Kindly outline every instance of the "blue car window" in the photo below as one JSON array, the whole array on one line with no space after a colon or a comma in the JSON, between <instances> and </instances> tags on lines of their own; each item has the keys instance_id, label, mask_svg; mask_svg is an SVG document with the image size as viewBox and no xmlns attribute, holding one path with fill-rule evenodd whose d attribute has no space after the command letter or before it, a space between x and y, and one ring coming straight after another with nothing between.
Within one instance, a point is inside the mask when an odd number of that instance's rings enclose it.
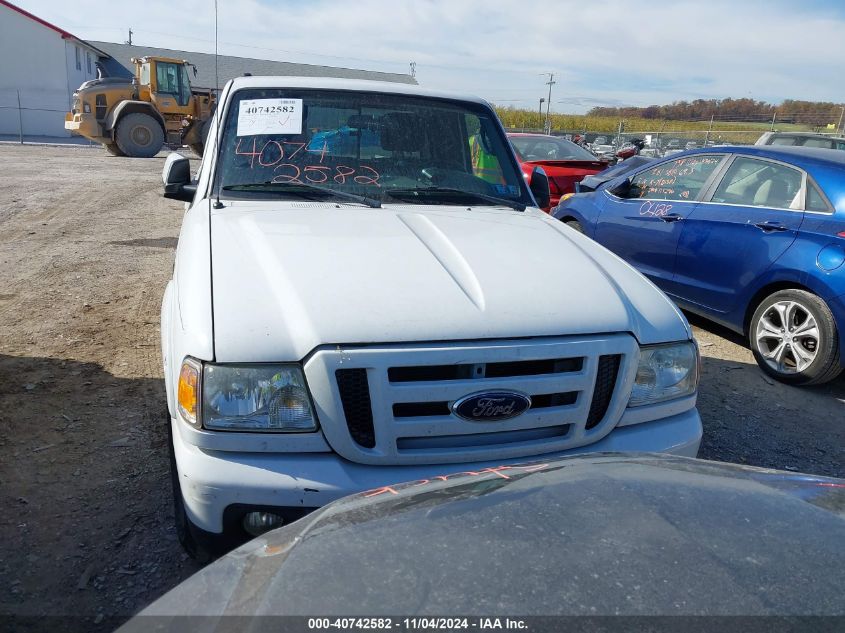
<instances>
[{"instance_id":1,"label":"blue car window","mask_svg":"<svg viewBox=\"0 0 845 633\"><path fill-rule=\"evenodd\" d=\"M718 165L722 162L723 157L717 155L698 154L662 163L635 176L631 181L630 193L628 197L673 200L695 200L702 188Z\"/></svg>"},{"instance_id":2,"label":"blue car window","mask_svg":"<svg viewBox=\"0 0 845 633\"><path fill-rule=\"evenodd\" d=\"M733 162L711 198L712 202L751 206L760 206L785 209L798 209L800 205L800 193L802 181L802 172L782 164L738 156Z\"/></svg>"},{"instance_id":3,"label":"blue car window","mask_svg":"<svg viewBox=\"0 0 845 633\"><path fill-rule=\"evenodd\" d=\"M823 195L814 183L809 182L806 197L805 210L810 211L828 213L833 212Z\"/></svg>"}]
</instances>

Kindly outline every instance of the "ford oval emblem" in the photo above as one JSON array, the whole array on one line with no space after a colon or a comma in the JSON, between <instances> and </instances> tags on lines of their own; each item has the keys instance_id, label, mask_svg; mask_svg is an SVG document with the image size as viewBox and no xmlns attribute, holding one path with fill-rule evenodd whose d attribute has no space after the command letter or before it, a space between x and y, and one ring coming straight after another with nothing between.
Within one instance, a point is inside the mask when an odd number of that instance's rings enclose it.
<instances>
[{"instance_id":1,"label":"ford oval emblem","mask_svg":"<svg viewBox=\"0 0 845 633\"><path fill-rule=\"evenodd\" d=\"M517 417L530 408L532 399L527 395L519 392L498 390L475 393L465 396L455 402L452 406L452 412L457 416L467 421L490 422L501 421Z\"/></svg>"}]
</instances>

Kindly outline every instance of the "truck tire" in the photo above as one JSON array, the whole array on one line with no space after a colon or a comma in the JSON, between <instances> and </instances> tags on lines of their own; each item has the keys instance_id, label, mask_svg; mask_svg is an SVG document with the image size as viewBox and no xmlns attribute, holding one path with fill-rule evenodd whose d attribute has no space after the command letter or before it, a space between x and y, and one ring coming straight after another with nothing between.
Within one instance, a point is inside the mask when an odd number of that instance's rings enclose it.
<instances>
[{"instance_id":1,"label":"truck tire","mask_svg":"<svg viewBox=\"0 0 845 633\"><path fill-rule=\"evenodd\" d=\"M211 119L206 119L201 125L200 132L201 142L192 144L189 147L196 153L198 157L202 158L207 140Z\"/></svg>"},{"instance_id":2,"label":"truck tire","mask_svg":"<svg viewBox=\"0 0 845 633\"><path fill-rule=\"evenodd\" d=\"M127 156L132 157L148 158L153 157L160 151L164 143L164 132L158 121L148 114L135 112L122 117L117 125L115 138L119 149Z\"/></svg>"},{"instance_id":3,"label":"truck tire","mask_svg":"<svg viewBox=\"0 0 845 633\"><path fill-rule=\"evenodd\" d=\"M116 156L126 156L119 148L116 143L107 143L103 146L109 154Z\"/></svg>"},{"instance_id":4,"label":"truck tire","mask_svg":"<svg viewBox=\"0 0 845 633\"><path fill-rule=\"evenodd\" d=\"M760 368L771 377L786 384L797 385L821 384L831 380L841 373L839 339L835 320L825 301L816 295L803 290L789 289L776 292L764 299L757 307L750 321L748 331L750 347Z\"/></svg>"}]
</instances>

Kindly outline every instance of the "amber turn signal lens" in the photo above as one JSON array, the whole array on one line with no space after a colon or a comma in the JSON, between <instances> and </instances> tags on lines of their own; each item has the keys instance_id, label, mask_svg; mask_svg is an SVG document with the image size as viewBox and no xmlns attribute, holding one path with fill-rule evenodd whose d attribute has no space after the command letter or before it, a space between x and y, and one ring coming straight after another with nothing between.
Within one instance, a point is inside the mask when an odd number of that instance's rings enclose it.
<instances>
[{"instance_id":1,"label":"amber turn signal lens","mask_svg":"<svg viewBox=\"0 0 845 633\"><path fill-rule=\"evenodd\" d=\"M192 359L185 359L181 367L178 385L178 391L177 395L179 411L183 418L192 424L197 424L198 418L199 386L200 367L198 363Z\"/></svg>"}]
</instances>

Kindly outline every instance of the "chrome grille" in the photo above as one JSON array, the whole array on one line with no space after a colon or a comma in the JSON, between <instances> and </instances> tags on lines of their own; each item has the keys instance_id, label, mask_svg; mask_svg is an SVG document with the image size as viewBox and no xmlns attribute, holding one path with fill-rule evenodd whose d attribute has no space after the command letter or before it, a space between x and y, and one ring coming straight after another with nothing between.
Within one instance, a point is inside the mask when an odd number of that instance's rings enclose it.
<instances>
[{"instance_id":1,"label":"chrome grille","mask_svg":"<svg viewBox=\"0 0 845 633\"><path fill-rule=\"evenodd\" d=\"M632 337L623 334L604 337L569 337L496 342L339 347L317 350L304 365L324 433L331 446L343 457L360 463L383 464L444 463L529 456L581 446L598 440L610 431L624 412L636 368L637 344ZM469 394L494 389L513 389L532 397L532 407L516 418L495 422L464 421L451 413L452 403Z\"/></svg>"}]
</instances>

